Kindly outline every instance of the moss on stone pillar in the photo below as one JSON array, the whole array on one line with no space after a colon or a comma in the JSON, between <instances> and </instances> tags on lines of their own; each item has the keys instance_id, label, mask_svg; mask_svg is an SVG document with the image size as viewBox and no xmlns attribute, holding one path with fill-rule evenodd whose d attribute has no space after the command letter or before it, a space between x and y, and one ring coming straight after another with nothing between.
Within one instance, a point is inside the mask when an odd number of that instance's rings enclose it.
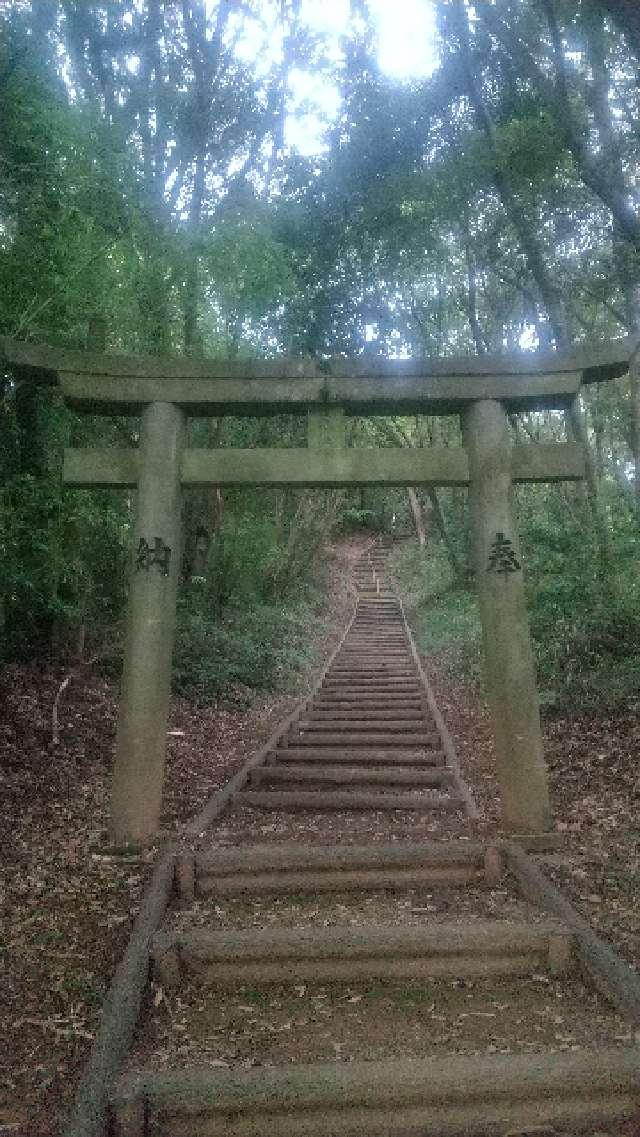
<instances>
[{"instance_id":1,"label":"moss on stone pillar","mask_svg":"<svg viewBox=\"0 0 640 1137\"><path fill-rule=\"evenodd\" d=\"M184 413L171 403L153 403L143 411L140 450L140 469L133 534L127 629L112 797L112 836L117 845L137 845L147 843L157 832L161 808L177 591L181 554L181 494L180 473L184 434Z\"/></svg>"},{"instance_id":2,"label":"moss on stone pillar","mask_svg":"<svg viewBox=\"0 0 640 1137\"><path fill-rule=\"evenodd\" d=\"M535 670L525 598L521 555L514 517L511 466L511 449L506 412L498 401L484 400L470 404L463 417L464 438L469 460L470 487L469 494L472 547L482 625L487 694L492 714L502 803L502 817L506 829L519 832L545 831L551 824L546 765L544 760Z\"/></svg>"}]
</instances>

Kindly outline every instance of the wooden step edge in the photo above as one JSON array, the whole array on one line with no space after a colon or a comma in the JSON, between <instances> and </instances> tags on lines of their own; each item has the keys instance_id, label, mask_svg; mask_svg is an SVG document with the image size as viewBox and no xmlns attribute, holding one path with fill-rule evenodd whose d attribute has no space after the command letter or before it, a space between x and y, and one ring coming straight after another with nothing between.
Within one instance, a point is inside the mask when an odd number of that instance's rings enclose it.
<instances>
[{"instance_id":1,"label":"wooden step edge","mask_svg":"<svg viewBox=\"0 0 640 1137\"><path fill-rule=\"evenodd\" d=\"M420 700L419 694L410 691L391 692L387 689L383 690L372 689L355 690L350 685L343 687L325 689L320 697L318 702L313 705L330 710L334 704L347 703L346 710L357 710L360 706L364 710L369 711L379 706L387 712L395 708L412 710L421 709L429 723L434 721L424 705ZM410 706L404 706L408 702Z\"/></svg>"},{"instance_id":2,"label":"wooden step edge","mask_svg":"<svg viewBox=\"0 0 640 1137\"><path fill-rule=\"evenodd\" d=\"M324 692L318 694L309 705L313 708L329 710L333 707L342 707L347 710L355 710L360 706L365 710L378 708L385 711L400 710L420 710L426 706L419 695L415 696L391 693L383 694L375 693L371 694L367 693L351 696L347 693L331 695Z\"/></svg>"},{"instance_id":3,"label":"wooden step edge","mask_svg":"<svg viewBox=\"0 0 640 1137\"><path fill-rule=\"evenodd\" d=\"M451 864L426 867L371 868L336 870L303 869L299 871L270 870L265 872L217 874L211 874L204 871L198 874L194 892L185 894L182 900L191 903L195 897L246 895L250 896L331 893L390 891L397 893L416 888L430 888L491 887L482 873L472 866Z\"/></svg>"},{"instance_id":4,"label":"wooden step edge","mask_svg":"<svg viewBox=\"0 0 640 1137\"><path fill-rule=\"evenodd\" d=\"M436 749L427 750L423 747L404 748L398 747L393 750L378 750L367 747L362 750L339 747L309 747L278 748L270 754L268 765L273 765L280 761L287 761L330 764L334 763L359 765L368 763L378 766L386 763L403 764L426 768L444 766L444 752Z\"/></svg>"},{"instance_id":5,"label":"wooden step edge","mask_svg":"<svg viewBox=\"0 0 640 1137\"><path fill-rule=\"evenodd\" d=\"M374 846L343 846L257 845L245 850L219 849L196 854L184 852L177 860L175 868L176 889L183 903L192 903L196 895L306 891L338 891L356 888L401 890L418 886L452 886L499 887L504 873L504 860L497 846L464 841L447 842L405 843Z\"/></svg>"},{"instance_id":6,"label":"wooden step edge","mask_svg":"<svg viewBox=\"0 0 640 1137\"><path fill-rule=\"evenodd\" d=\"M305 1065L221 1070L202 1067L184 1071L135 1071L120 1079L111 1095L110 1107L115 1137L149 1137L160 1125L162 1133L178 1123L181 1137L261 1137L267 1129L279 1137L382 1137L394 1133L426 1133L451 1137L455 1134L505 1133L508 1128L551 1124L632 1118L637 1108L640 1056L637 1046L596 1048L574 1052L547 1052L501 1055L444 1055L424 1059L406 1058L367 1062L312 1063Z\"/></svg>"},{"instance_id":7,"label":"wooden step edge","mask_svg":"<svg viewBox=\"0 0 640 1137\"><path fill-rule=\"evenodd\" d=\"M463 865L481 869L488 851L494 847L473 841L460 840L436 842L401 842L376 845L316 846L288 843L280 845L258 844L245 849L223 848L200 852L197 856L198 871L226 873L308 868L334 871L338 869L420 867Z\"/></svg>"},{"instance_id":8,"label":"wooden step edge","mask_svg":"<svg viewBox=\"0 0 640 1137\"><path fill-rule=\"evenodd\" d=\"M383 680L375 679L327 677L321 690L332 690L343 688L355 689L356 693L360 689L364 691L405 691L420 692L420 686L417 680L401 678L391 678Z\"/></svg>"},{"instance_id":9,"label":"wooden step edge","mask_svg":"<svg viewBox=\"0 0 640 1137\"><path fill-rule=\"evenodd\" d=\"M308 783L331 784L356 787L368 784L374 786L440 786L453 784L454 779L452 773L443 767L423 771L415 768L381 767L373 769L327 765L317 769L284 762L263 767L251 773L250 786L260 786L265 783L284 782L304 784Z\"/></svg>"},{"instance_id":10,"label":"wooden step edge","mask_svg":"<svg viewBox=\"0 0 640 1137\"><path fill-rule=\"evenodd\" d=\"M477 921L466 924L444 923L434 927L367 926L354 928L349 926L219 931L203 928L173 934L159 933L152 939L151 956L157 981L165 988L175 989L187 973L212 986L225 987L235 984L346 981L358 979L405 979L461 978L527 974L544 968L554 975L565 974L575 967L572 932L560 926Z\"/></svg>"},{"instance_id":11,"label":"wooden step edge","mask_svg":"<svg viewBox=\"0 0 640 1137\"><path fill-rule=\"evenodd\" d=\"M317 718L306 717L300 719L293 730L296 736L300 733L308 734L321 733L352 733L365 732L370 734L381 733L388 733L401 736L405 734L427 736L431 742L440 742L439 735L434 731L429 730L422 717L407 719L385 719Z\"/></svg>"},{"instance_id":12,"label":"wooden step edge","mask_svg":"<svg viewBox=\"0 0 640 1137\"><path fill-rule=\"evenodd\" d=\"M377 748L392 747L397 744L403 748L438 748L441 740L426 732L385 732L381 731L369 732L365 730L341 731L335 729L330 731L315 730L291 731L288 738L295 748L303 748L306 744L316 749L322 746L352 748Z\"/></svg>"},{"instance_id":13,"label":"wooden step edge","mask_svg":"<svg viewBox=\"0 0 640 1137\"><path fill-rule=\"evenodd\" d=\"M462 803L457 795L426 791L420 794L365 793L360 791L342 792L307 791L245 791L235 795L232 803L236 806L284 811L296 810L329 811L369 810L373 812L390 810L399 811L423 811L440 810L444 812L454 812L462 809Z\"/></svg>"}]
</instances>

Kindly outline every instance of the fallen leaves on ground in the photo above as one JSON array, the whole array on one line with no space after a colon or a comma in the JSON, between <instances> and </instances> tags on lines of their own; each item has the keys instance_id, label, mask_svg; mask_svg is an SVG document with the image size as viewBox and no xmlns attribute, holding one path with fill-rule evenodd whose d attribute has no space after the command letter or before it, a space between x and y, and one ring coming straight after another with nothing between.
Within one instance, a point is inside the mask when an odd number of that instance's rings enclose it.
<instances>
[{"instance_id":1,"label":"fallen leaves on ground","mask_svg":"<svg viewBox=\"0 0 640 1137\"><path fill-rule=\"evenodd\" d=\"M126 944L157 849L132 859L111 856L107 849L111 762L117 709L117 686L87 669L68 685L59 704L59 745L52 744L52 707L66 671L64 665L38 659L29 665L8 665L0 677L0 848L4 872L0 895L4 927L0 955L0 1133L18 1137L53 1137L69 1107L100 1020L102 1002L114 970ZM169 727L166 788L161 837L166 839L241 767L300 696L273 695L255 700L248 711L195 707L185 699L173 700ZM324 623L308 630L317 645L318 666L339 639L353 601L349 567L358 553L358 541L341 545L330 562L331 584Z\"/></svg>"}]
</instances>

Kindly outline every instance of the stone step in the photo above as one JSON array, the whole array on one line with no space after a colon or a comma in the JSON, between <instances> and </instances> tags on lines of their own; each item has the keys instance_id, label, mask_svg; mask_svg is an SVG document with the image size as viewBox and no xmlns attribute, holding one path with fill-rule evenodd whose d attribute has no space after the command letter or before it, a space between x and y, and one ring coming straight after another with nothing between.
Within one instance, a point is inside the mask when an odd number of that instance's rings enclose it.
<instances>
[{"instance_id":1,"label":"stone step","mask_svg":"<svg viewBox=\"0 0 640 1137\"><path fill-rule=\"evenodd\" d=\"M411 674L415 673L415 664L408 653L403 653L396 657L384 657L377 653L365 657L360 652L351 657L337 657L331 667L329 674L339 671L344 671L380 673L404 673Z\"/></svg>"},{"instance_id":2,"label":"stone step","mask_svg":"<svg viewBox=\"0 0 640 1137\"><path fill-rule=\"evenodd\" d=\"M383 679L360 677L352 679L346 676L336 677L327 676L323 684L323 690L327 690L348 686L358 689L383 691L412 690L422 692L423 689L417 679L405 677L387 677Z\"/></svg>"},{"instance_id":3,"label":"stone step","mask_svg":"<svg viewBox=\"0 0 640 1137\"><path fill-rule=\"evenodd\" d=\"M331 719L320 714L317 718L299 719L296 733L301 732L307 733L340 731L349 732L358 732L363 731L372 733L380 731L386 731L399 734L406 734L425 733L431 741L439 741L439 735L434 731L429 729L431 724L426 724L423 717L407 719L403 718L386 719L366 718L357 719L347 718L343 719L337 718Z\"/></svg>"},{"instance_id":4,"label":"stone step","mask_svg":"<svg viewBox=\"0 0 640 1137\"><path fill-rule=\"evenodd\" d=\"M408 711L424 705L420 695L402 695L401 691L389 691L387 695L380 695L374 691L372 695L367 691L359 695L349 695L348 688L339 695L331 695L322 689L316 696L310 706L325 707L340 706L354 708L359 704L364 707L372 706L393 708L397 707L403 711Z\"/></svg>"},{"instance_id":5,"label":"stone step","mask_svg":"<svg viewBox=\"0 0 640 1137\"><path fill-rule=\"evenodd\" d=\"M377 600L373 600L369 603L360 599L358 605L358 611L351 625L351 631L360 627L374 625L383 621L385 625L384 632L391 631L396 634L401 633L406 635L406 626L401 611L391 606L386 605Z\"/></svg>"},{"instance_id":6,"label":"stone step","mask_svg":"<svg viewBox=\"0 0 640 1137\"><path fill-rule=\"evenodd\" d=\"M399 619L402 619L402 612L399 603L392 593L388 589L381 585L379 591L376 591L375 595L367 598L361 598L358 603L357 609L356 618L379 611L390 612Z\"/></svg>"},{"instance_id":7,"label":"stone step","mask_svg":"<svg viewBox=\"0 0 640 1137\"><path fill-rule=\"evenodd\" d=\"M351 791L245 791L238 792L233 799L233 805L260 809L277 810L283 812L298 810L325 811L348 811L352 810L383 811L456 811L463 808L462 800L455 794L445 794L429 791L406 793Z\"/></svg>"},{"instance_id":8,"label":"stone step","mask_svg":"<svg viewBox=\"0 0 640 1137\"><path fill-rule=\"evenodd\" d=\"M402 720L415 723L424 723L425 716L419 703L407 708L395 706L388 708L382 707L376 703L372 703L370 708L360 707L342 709L334 703L329 707L315 703L307 717L315 721L344 721L349 722L359 720L375 721L384 720Z\"/></svg>"},{"instance_id":9,"label":"stone step","mask_svg":"<svg viewBox=\"0 0 640 1137\"><path fill-rule=\"evenodd\" d=\"M360 700L363 706L370 706L403 707L407 709L424 706L424 696L417 692L413 693L405 693L401 691L392 690L385 693L376 691L372 692L365 691L351 695L349 687L336 693L327 691L323 687L313 699L312 705L322 706L343 703L349 704L353 708Z\"/></svg>"},{"instance_id":10,"label":"stone step","mask_svg":"<svg viewBox=\"0 0 640 1137\"><path fill-rule=\"evenodd\" d=\"M403 620L402 611L398 603L388 591L382 588L370 597L361 597L358 602L356 620L381 615L394 618L399 622Z\"/></svg>"},{"instance_id":11,"label":"stone step","mask_svg":"<svg viewBox=\"0 0 640 1137\"><path fill-rule=\"evenodd\" d=\"M377 684L373 685L367 683L363 684L345 681L341 682L336 681L323 687L322 694L329 698L346 699L356 701L362 696L369 697L369 702L373 699L378 698L382 704L392 705L394 698L423 700L424 690L416 683L412 683L400 685L394 684L390 686Z\"/></svg>"},{"instance_id":12,"label":"stone step","mask_svg":"<svg viewBox=\"0 0 640 1137\"><path fill-rule=\"evenodd\" d=\"M333 748L328 746L319 748L310 745L305 748L291 747L279 748L272 752L275 760L316 763L320 762L332 764L345 762L345 764L364 763L374 765L382 765L394 763L421 766L444 765L444 753L438 749L428 750L424 748L405 749L399 746L393 750L381 749L346 750L342 747ZM271 764L271 754L268 762Z\"/></svg>"},{"instance_id":13,"label":"stone step","mask_svg":"<svg viewBox=\"0 0 640 1137\"><path fill-rule=\"evenodd\" d=\"M344 667L339 664L340 671L338 675L333 667L326 675L322 687L328 682L332 682L337 676L341 679L347 678L351 675L357 680L364 679L378 682L390 679L396 683L400 680L417 682L417 670L415 666L404 663L402 667L402 674L398 675L393 673L390 669L398 665L385 665L385 670L373 671L366 663L361 667L354 665Z\"/></svg>"},{"instance_id":14,"label":"stone step","mask_svg":"<svg viewBox=\"0 0 640 1137\"><path fill-rule=\"evenodd\" d=\"M443 768L424 770L399 767L384 767L373 769L354 768L345 764L335 767L328 765L322 768L316 768L291 764L280 763L266 766L253 771L250 776L250 786L260 786L270 783L326 783L338 785L375 785L440 786L453 783L453 775L450 770Z\"/></svg>"},{"instance_id":15,"label":"stone step","mask_svg":"<svg viewBox=\"0 0 640 1137\"><path fill-rule=\"evenodd\" d=\"M389 658L389 652L398 658L411 658L410 653L407 647L406 643L391 641L379 641L373 642L369 640L365 643L359 640L346 645L338 658L342 658L346 654L358 654L360 658L378 657L386 659Z\"/></svg>"},{"instance_id":16,"label":"stone step","mask_svg":"<svg viewBox=\"0 0 640 1137\"><path fill-rule=\"evenodd\" d=\"M339 677L370 678L407 677L415 676L416 672L415 664L409 658L403 658L397 661L389 661L383 660L375 661L359 658L355 660L336 660L327 674L327 678Z\"/></svg>"},{"instance_id":17,"label":"stone step","mask_svg":"<svg viewBox=\"0 0 640 1137\"><path fill-rule=\"evenodd\" d=\"M372 636L363 637L357 636L346 640L345 644L354 649L359 648L367 650L386 650L390 647L396 650L402 649L406 651L406 641L405 637L396 636L386 638L381 636L372 637Z\"/></svg>"},{"instance_id":18,"label":"stone step","mask_svg":"<svg viewBox=\"0 0 640 1137\"><path fill-rule=\"evenodd\" d=\"M398 891L417 886L496 886L499 875L496 871L495 851L473 842L422 842L358 846L258 845L242 849L218 849L197 854L195 860L195 886L197 895L245 893L324 891L329 892L389 888ZM183 882L178 873L178 885Z\"/></svg>"},{"instance_id":19,"label":"stone step","mask_svg":"<svg viewBox=\"0 0 640 1137\"><path fill-rule=\"evenodd\" d=\"M567 929L555 924L530 924L480 920L463 923L446 922L435 926L338 926L215 931L205 928L171 934L159 933L153 937L151 952L156 979L166 988L176 989L186 972L208 986L223 987L242 985L343 982L367 979L399 979L416 980L485 978L491 976L524 975L545 969L555 975L566 973L574 966L573 937Z\"/></svg>"},{"instance_id":20,"label":"stone step","mask_svg":"<svg viewBox=\"0 0 640 1137\"><path fill-rule=\"evenodd\" d=\"M359 616L355 619L350 627L349 636L359 635L364 636L374 635L396 637L403 636L406 641L406 627L399 615L378 612Z\"/></svg>"},{"instance_id":21,"label":"stone step","mask_svg":"<svg viewBox=\"0 0 640 1137\"><path fill-rule=\"evenodd\" d=\"M356 636L368 637L373 635L382 637L389 636L394 637L404 634L404 627L397 621L377 617L353 625L350 634Z\"/></svg>"},{"instance_id":22,"label":"stone step","mask_svg":"<svg viewBox=\"0 0 640 1137\"><path fill-rule=\"evenodd\" d=\"M338 672L332 671L327 673L322 686L322 690L337 683L342 685L351 683L355 686L369 686L373 685L378 688L387 686L390 692L402 687L412 686L423 691L423 687L419 680L416 668L401 674L393 674L388 672L368 673L353 670Z\"/></svg>"},{"instance_id":23,"label":"stone step","mask_svg":"<svg viewBox=\"0 0 640 1137\"><path fill-rule=\"evenodd\" d=\"M343 646L339 654L340 658L345 655L354 655L371 656L375 654L379 654L383 657L395 658L406 657L410 655L409 649L406 643L390 644L372 644L371 642L364 644L351 643L347 640Z\"/></svg>"},{"instance_id":24,"label":"stone step","mask_svg":"<svg viewBox=\"0 0 640 1137\"><path fill-rule=\"evenodd\" d=\"M396 625L390 626L381 626L378 620L364 627L353 626L343 645L343 649L353 646L369 650L375 646L389 647L394 650L407 649L408 643L404 630Z\"/></svg>"},{"instance_id":25,"label":"stone step","mask_svg":"<svg viewBox=\"0 0 640 1137\"><path fill-rule=\"evenodd\" d=\"M603 1128L635 1116L639 1085L640 1047L632 1046L520 1054L466 1055L453 1054L422 1059L403 1058L369 1062L357 1061L224 1070L205 1066L179 1071L133 1071L118 1082L110 1104L116 1137L263 1137L267 1133L287 1137L448 1137L506 1133L553 1126L585 1128L591 1120Z\"/></svg>"},{"instance_id":26,"label":"stone step","mask_svg":"<svg viewBox=\"0 0 640 1137\"><path fill-rule=\"evenodd\" d=\"M440 743L439 737L429 733L383 733L382 731L374 733L338 731L334 730L325 732L316 729L316 731L294 732L290 733L289 738L294 745L302 748L306 745L314 747L335 747L340 746L344 749L355 748L391 748L396 743L405 748L423 747L426 749L439 747Z\"/></svg>"}]
</instances>

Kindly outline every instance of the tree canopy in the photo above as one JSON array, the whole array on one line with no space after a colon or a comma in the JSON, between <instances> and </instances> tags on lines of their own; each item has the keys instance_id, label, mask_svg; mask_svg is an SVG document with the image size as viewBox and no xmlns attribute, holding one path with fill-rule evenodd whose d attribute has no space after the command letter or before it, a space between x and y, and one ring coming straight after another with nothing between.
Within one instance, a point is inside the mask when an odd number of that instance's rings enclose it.
<instances>
[{"instance_id":1,"label":"tree canopy","mask_svg":"<svg viewBox=\"0 0 640 1137\"><path fill-rule=\"evenodd\" d=\"M400 79L383 71L377 7L362 0L328 7L322 18L301 0L106 0L4 0L0 7L0 335L117 352L247 356L357 354L440 356L557 346L640 333L640 92L640 25L636 3L624 0L424 0L426 26L432 25L422 73ZM3 486L1 539L5 566L3 609L7 644L50 638L61 615L83 623L89 612L119 610L129 503L117 495L63 494L59 484L59 454L64 439L136 441L136 421L80 422L23 371L3 374L0 456ZM589 453L591 524L606 563L615 510L635 527L640 496L640 388L633 370L628 379L587 394L580 414L564 425L556 415L522 416L513 428L528 437L558 438L568 428ZM211 535L229 518L262 513L250 496L192 494L187 505L186 578L199 575ZM284 445L301 436L299 422L227 422L192 425L200 445ZM354 437L384 444L399 431L407 444L446 443L457 435L455 422L353 423ZM282 558L303 523L317 533L317 515L294 496L271 494L269 508ZM449 491L428 505L458 567L463 507Z\"/></svg>"}]
</instances>

